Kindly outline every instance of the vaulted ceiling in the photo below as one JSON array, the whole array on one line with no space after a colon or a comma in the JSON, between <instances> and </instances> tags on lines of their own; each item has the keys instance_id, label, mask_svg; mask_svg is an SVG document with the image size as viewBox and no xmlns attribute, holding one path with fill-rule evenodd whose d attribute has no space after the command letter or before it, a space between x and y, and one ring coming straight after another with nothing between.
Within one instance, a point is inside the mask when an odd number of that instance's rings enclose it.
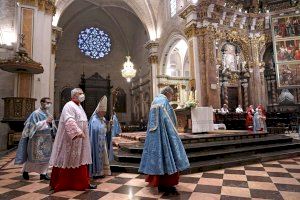
<instances>
[{"instance_id":1,"label":"vaulted ceiling","mask_svg":"<svg viewBox=\"0 0 300 200\"><path fill-rule=\"evenodd\" d=\"M147 34L145 27L144 28L143 24L135 14L133 10L126 3L119 1L115 0L103 1L96 0L92 1L82 0L75 0L66 8L60 18L58 25L60 27L66 32L70 26L76 26L84 24L90 25L97 24L102 24L105 31L105 27L117 37L123 41L123 45L127 47L127 51L130 51L137 37L135 34L136 30L144 29Z\"/></svg>"}]
</instances>

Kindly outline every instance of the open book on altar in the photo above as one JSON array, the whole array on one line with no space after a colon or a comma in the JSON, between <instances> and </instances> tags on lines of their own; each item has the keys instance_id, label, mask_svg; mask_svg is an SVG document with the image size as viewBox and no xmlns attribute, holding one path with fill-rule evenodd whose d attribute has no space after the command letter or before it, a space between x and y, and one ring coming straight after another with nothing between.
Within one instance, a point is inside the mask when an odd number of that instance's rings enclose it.
<instances>
[{"instance_id":1,"label":"open book on altar","mask_svg":"<svg viewBox=\"0 0 300 200\"><path fill-rule=\"evenodd\" d=\"M212 131L214 130L213 117L213 108L211 107L196 107L191 109L192 130L192 133L195 133Z\"/></svg>"}]
</instances>

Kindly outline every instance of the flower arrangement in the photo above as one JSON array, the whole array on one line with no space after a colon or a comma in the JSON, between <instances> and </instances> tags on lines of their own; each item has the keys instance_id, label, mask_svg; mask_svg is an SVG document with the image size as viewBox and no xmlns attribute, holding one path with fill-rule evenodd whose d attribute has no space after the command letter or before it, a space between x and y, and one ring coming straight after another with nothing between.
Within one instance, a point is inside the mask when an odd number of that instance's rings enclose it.
<instances>
[{"instance_id":1,"label":"flower arrangement","mask_svg":"<svg viewBox=\"0 0 300 200\"><path fill-rule=\"evenodd\" d=\"M186 103L186 108L195 108L197 105L197 101L195 99L197 94L195 91L195 97L194 95L192 91L191 90L189 97L189 99Z\"/></svg>"},{"instance_id":2,"label":"flower arrangement","mask_svg":"<svg viewBox=\"0 0 300 200\"><path fill-rule=\"evenodd\" d=\"M194 100L188 100L186 103L186 108L195 108L197 104L198 103Z\"/></svg>"}]
</instances>

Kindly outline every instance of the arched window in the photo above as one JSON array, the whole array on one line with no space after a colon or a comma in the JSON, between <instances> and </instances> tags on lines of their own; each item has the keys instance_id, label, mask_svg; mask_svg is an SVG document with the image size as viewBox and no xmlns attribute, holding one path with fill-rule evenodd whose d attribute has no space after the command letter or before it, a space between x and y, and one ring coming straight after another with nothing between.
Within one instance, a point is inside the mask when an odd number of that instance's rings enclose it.
<instances>
[{"instance_id":1,"label":"arched window","mask_svg":"<svg viewBox=\"0 0 300 200\"><path fill-rule=\"evenodd\" d=\"M189 73L186 71L189 71L189 69L190 68L186 67L186 62L188 62L187 55L187 51L188 47L186 42L182 39L173 44L173 45L168 54L168 56L166 64L166 69L165 74L172 77L185 77L186 75L189 76Z\"/></svg>"},{"instance_id":2,"label":"arched window","mask_svg":"<svg viewBox=\"0 0 300 200\"><path fill-rule=\"evenodd\" d=\"M170 4L171 16L172 17L176 14L177 6L177 0L170 0Z\"/></svg>"}]
</instances>

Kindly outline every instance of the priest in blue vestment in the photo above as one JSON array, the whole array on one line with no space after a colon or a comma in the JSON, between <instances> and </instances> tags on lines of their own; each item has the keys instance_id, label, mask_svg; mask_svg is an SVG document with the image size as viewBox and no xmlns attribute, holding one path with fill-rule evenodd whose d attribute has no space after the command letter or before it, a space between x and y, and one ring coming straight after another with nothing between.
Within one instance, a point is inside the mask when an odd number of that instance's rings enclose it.
<instances>
[{"instance_id":1,"label":"priest in blue vestment","mask_svg":"<svg viewBox=\"0 0 300 200\"><path fill-rule=\"evenodd\" d=\"M104 116L105 116L107 109L107 97L103 96L100 101L98 105L89 122L89 134L91 146L92 165L89 165L89 169L90 177L95 177L93 178L102 177L107 175L111 175L111 171L110 169L108 156L107 143L106 136L108 128L107 127L107 122Z\"/></svg>"},{"instance_id":2,"label":"priest in blue vestment","mask_svg":"<svg viewBox=\"0 0 300 200\"><path fill-rule=\"evenodd\" d=\"M109 146L108 150L109 148L109 161L112 161L114 159L113 150L113 146L112 142L113 138L114 137L118 136L122 131L116 114L114 111L111 121L111 136L108 146Z\"/></svg>"},{"instance_id":3,"label":"priest in blue vestment","mask_svg":"<svg viewBox=\"0 0 300 200\"><path fill-rule=\"evenodd\" d=\"M41 107L33 112L27 119L22 133L22 137L19 142L15 160L15 164L19 165L24 164L22 170L24 179L29 181L29 173L34 172L40 174L40 180L51 180L47 174L49 166L49 162L52 150L52 139L55 135L57 129L53 117L49 113L49 109L52 104L50 98L45 97L40 100Z\"/></svg>"},{"instance_id":4,"label":"priest in blue vestment","mask_svg":"<svg viewBox=\"0 0 300 200\"><path fill-rule=\"evenodd\" d=\"M152 102L150 110L146 137L143 152L139 169L139 172L147 174L146 180L151 186L156 187L161 191L171 193L177 193L176 189L174 186L178 184L179 178L179 172L186 169L190 166L184 147L176 129L177 121L175 113L172 107L169 103L172 99L174 92L171 87L165 87L162 91Z\"/></svg>"},{"instance_id":5,"label":"priest in blue vestment","mask_svg":"<svg viewBox=\"0 0 300 200\"><path fill-rule=\"evenodd\" d=\"M253 132L256 133L259 131L267 131L266 124L265 122L266 118L263 114L261 109L260 108L256 108L256 111L253 118Z\"/></svg>"}]
</instances>

